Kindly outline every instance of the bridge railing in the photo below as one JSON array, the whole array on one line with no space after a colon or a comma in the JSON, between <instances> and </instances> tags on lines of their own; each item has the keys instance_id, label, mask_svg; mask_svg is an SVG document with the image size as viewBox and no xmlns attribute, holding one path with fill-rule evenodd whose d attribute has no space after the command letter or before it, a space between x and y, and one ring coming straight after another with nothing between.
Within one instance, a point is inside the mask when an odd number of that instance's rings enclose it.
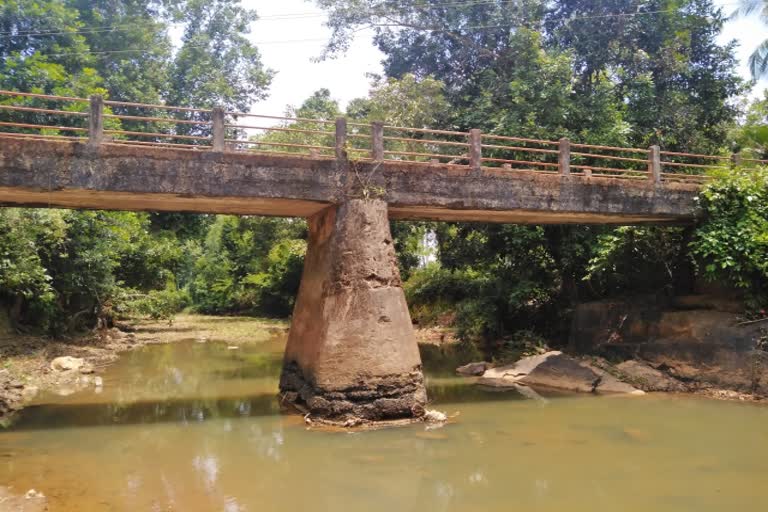
<instances>
[{"instance_id":1,"label":"bridge railing","mask_svg":"<svg viewBox=\"0 0 768 512\"><path fill-rule=\"evenodd\" d=\"M558 141L482 133L475 129L466 132L386 125L380 122L366 123L349 122L345 119L316 119L264 115L227 111L221 108L205 109L105 100L98 96L82 98L0 90L0 132L4 137L77 140L91 145L112 144L165 147L197 151L240 151L309 156L315 158L346 158L362 161L402 161L416 164L457 166L480 172L483 168L509 172L572 175L630 180L649 180L655 183L674 181L700 183L708 179L706 172L710 169L732 165L767 165L768 160L667 151L655 146L646 149L576 143L564 138Z\"/></svg>"},{"instance_id":2,"label":"bridge railing","mask_svg":"<svg viewBox=\"0 0 768 512\"><path fill-rule=\"evenodd\" d=\"M5 91L0 91L0 129L4 135L18 137L54 139L59 138L88 140L89 99L80 98ZM2 98L10 94L14 96L7 99Z\"/></svg>"}]
</instances>

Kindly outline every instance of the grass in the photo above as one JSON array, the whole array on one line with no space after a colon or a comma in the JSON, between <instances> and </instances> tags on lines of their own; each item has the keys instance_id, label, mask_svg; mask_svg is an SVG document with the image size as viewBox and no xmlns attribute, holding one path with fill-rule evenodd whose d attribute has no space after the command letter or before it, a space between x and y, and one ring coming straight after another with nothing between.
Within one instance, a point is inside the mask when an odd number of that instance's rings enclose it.
<instances>
[{"instance_id":1,"label":"grass","mask_svg":"<svg viewBox=\"0 0 768 512\"><path fill-rule=\"evenodd\" d=\"M193 338L197 339L202 338L222 340L233 343L258 343L268 341L276 334L285 332L289 326L288 320L232 316L216 316L189 314L181 314L174 317L173 322L141 320L132 322L136 329L136 336L143 339L154 339L161 342L170 342Z\"/></svg>"}]
</instances>

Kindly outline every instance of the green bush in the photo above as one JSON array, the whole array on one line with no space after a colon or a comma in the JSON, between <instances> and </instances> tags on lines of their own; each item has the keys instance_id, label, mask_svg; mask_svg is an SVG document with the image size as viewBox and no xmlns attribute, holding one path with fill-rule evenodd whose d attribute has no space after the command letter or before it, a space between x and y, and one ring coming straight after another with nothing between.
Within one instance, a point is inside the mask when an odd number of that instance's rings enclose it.
<instances>
[{"instance_id":1,"label":"green bush","mask_svg":"<svg viewBox=\"0 0 768 512\"><path fill-rule=\"evenodd\" d=\"M283 317L290 314L298 291L306 246L306 223L298 220L255 217L218 216L209 228L204 245L192 263L188 286L194 309L200 312L212 314L245 313Z\"/></svg>"},{"instance_id":2,"label":"green bush","mask_svg":"<svg viewBox=\"0 0 768 512\"><path fill-rule=\"evenodd\" d=\"M583 280L588 282L593 292L600 296L619 295L625 293L643 293L654 292L674 286L680 275L688 270L685 242L686 231L682 228L651 226L624 226L599 234L592 248L592 256L587 263Z\"/></svg>"},{"instance_id":3,"label":"green bush","mask_svg":"<svg viewBox=\"0 0 768 512\"><path fill-rule=\"evenodd\" d=\"M121 290L116 295L112 303L113 313L117 317L125 319L129 318L144 317L156 320L172 320L174 315L190 305L190 298L186 290L177 290L172 285L162 290L152 290L147 293L142 293L136 290L129 289Z\"/></svg>"},{"instance_id":4,"label":"green bush","mask_svg":"<svg viewBox=\"0 0 768 512\"><path fill-rule=\"evenodd\" d=\"M494 355L494 360L500 364L513 363L521 358L544 353L549 349L546 340L531 330L524 329L516 332L510 337L498 342Z\"/></svg>"},{"instance_id":5,"label":"green bush","mask_svg":"<svg viewBox=\"0 0 768 512\"><path fill-rule=\"evenodd\" d=\"M698 198L703 220L696 231L690 249L699 271L706 279L727 283L745 292L752 307L759 308L768 304L768 168L737 168L717 171L712 181L704 187Z\"/></svg>"}]
</instances>

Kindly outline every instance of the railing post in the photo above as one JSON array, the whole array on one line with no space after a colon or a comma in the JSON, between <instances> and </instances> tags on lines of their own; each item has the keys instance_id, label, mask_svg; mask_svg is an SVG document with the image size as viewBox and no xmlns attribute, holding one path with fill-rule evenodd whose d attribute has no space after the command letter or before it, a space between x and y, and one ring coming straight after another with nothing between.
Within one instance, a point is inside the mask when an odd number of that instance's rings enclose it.
<instances>
[{"instance_id":1,"label":"railing post","mask_svg":"<svg viewBox=\"0 0 768 512\"><path fill-rule=\"evenodd\" d=\"M384 122L374 122L371 124L372 144L372 159L375 161L380 161L384 160Z\"/></svg>"},{"instance_id":2,"label":"railing post","mask_svg":"<svg viewBox=\"0 0 768 512\"><path fill-rule=\"evenodd\" d=\"M471 129L469 132L469 149L470 166L473 172L480 172L482 165L482 132L478 129Z\"/></svg>"},{"instance_id":3,"label":"railing post","mask_svg":"<svg viewBox=\"0 0 768 512\"><path fill-rule=\"evenodd\" d=\"M88 139L88 145L93 146L98 146L102 144L104 138L103 115L103 110L104 104L102 95L91 95L90 98L89 124Z\"/></svg>"},{"instance_id":4,"label":"railing post","mask_svg":"<svg viewBox=\"0 0 768 512\"><path fill-rule=\"evenodd\" d=\"M212 117L212 150L216 152L221 152L225 151L225 113L224 108L216 107L213 108L211 113Z\"/></svg>"},{"instance_id":5,"label":"railing post","mask_svg":"<svg viewBox=\"0 0 768 512\"><path fill-rule=\"evenodd\" d=\"M569 138L564 137L559 140L558 165L558 170L561 175L570 175L570 158L571 148Z\"/></svg>"},{"instance_id":6,"label":"railing post","mask_svg":"<svg viewBox=\"0 0 768 512\"><path fill-rule=\"evenodd\" d=\"M343 117L336 118L335 129L335 154L337 160L346 160L347 156L346 148L347 138L347 120Z\"/></svg>"},{"instance_id":7,"label":"railing post","mask_svg":"<svg viewBox=\"0 0 768 512\"><path fill-rule=\"evenodd\" d=\"M649 161L648 165L649 173L649 179L655 184L661 183L661 177L662 169L660 149L659 145L654 145L649 148Z\"/></svg>"},{"instance_id":8,"label":"railing post","mask_svg":"<svg viewBox=\"0 0 768 512\"><path fill-rule=\"evenodd\" d=\"M737 153L733 153L731 157L731 162L734 167L737 167L741 165L742 161L742 159L741 154Z\"/></svg>"}]
</instances>

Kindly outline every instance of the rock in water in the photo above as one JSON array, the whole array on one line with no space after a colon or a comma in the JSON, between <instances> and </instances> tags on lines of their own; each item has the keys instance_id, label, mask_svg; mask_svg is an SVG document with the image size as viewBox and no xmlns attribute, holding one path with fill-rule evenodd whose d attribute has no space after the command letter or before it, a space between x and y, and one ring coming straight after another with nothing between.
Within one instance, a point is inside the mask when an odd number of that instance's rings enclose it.
<instances>
[{"instance_id":1,"label":"rock in water","mask_svg":"<svg viewBox=\"0 0 768 512\"><path fill-rule=\"evenodd\" d=\"M483 383L486 384L485 379L489 380L488 384L493 385L491 381L496 379L501 380L511 380L515 381L529 374L541 364L551 357L562 354L562 352L556 351L551 351L543 354L522 358L513 364L489 369L483 375L484 380Z\"/></svg>"},{"instance_id":2,"label":"rock in water","mask_svg":"<svg viewBox=\"0 0 768 512\"><path fill-rule=\"evenodd\" d=\"M429 423L442 423L447 421L447 415L442 412L434 410L427 410L424 415L424 420Z\"/></svg>"},{"instance_id":3,"label":"rock in water","mask_svg":"<svg viewBox=\"0 0 768 512\"><path fill-rule=\"evenodd\" d=\"M520 381L526 385L537 386L581 392L593 392L601 378L591 369L580 364L580 362L563 354L556 354L543 361L529 373L521 377Z\"/></svg>"},{"instance_id":4,"label":"rock in water","mask_svg":"<svg viewBox=\"0 0 768 512\"><path fill-rule=\"evenodd\" d=\"M456 373L463 376L480 376L484 374L486 370L490 368L490 363L482 361L484 362L474 362L461 366L456 369Z\"/></svg>"},{"instance_id":5,"label":"rock in water","mask_svg":"<svg viewBox=\"0 0 768 512\"><path fill-rule=\"evenodd\" d=\"M62 371L79 370L85 363L84 359L68 356L64 356L55 358L51 363L51 368L56 371Z\"/></svg>"},{"instance_id":6,"label":"rock in water","mask_svg":"<svg viewBox=\"0 0 768 512\"><path fill-rule=\"evenodd\" d=\"M553 351L524 358L511 365L490 369L485 372L478 383L495 387L515 387L521 384L534 387L538 386L580 392L615 393L638 395L642 392L605 372L591 367L558 351Z\"/></svg>"}]
</instances>

